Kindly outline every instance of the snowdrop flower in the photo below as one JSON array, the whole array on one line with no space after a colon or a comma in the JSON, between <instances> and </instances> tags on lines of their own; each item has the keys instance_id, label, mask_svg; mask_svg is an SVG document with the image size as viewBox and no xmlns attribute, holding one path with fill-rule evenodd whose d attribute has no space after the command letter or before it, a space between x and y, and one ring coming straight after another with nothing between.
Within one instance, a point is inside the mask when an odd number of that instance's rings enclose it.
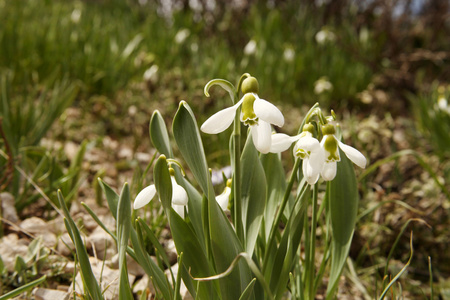
<instances>
[{"instance_id":1,"label":"snowdrop flower","mask_svg":"<svg viewBox=\"0 0 450 300\"><path fill-rule=\"evenodd\" d=\"M328 29L325 28L321 30L315 35L315 38L318 44L325 44L326 42L330 42L334 41L336 37L334 33Z\"/></svg>"},{"instance_id":2,"label":"snowdrop flower","mask_svg":"<svg viewBox=\"0 0 450 300\"><path fill-rule=\"evenodd\" d=\"M315 94L320 94L327 91L331 91L333 89L333 85L329 82L327 77L320 77L315 83L314 90Z\"/></svg>"},{"instance_id":3,"label":"snowdrop flower","mask_svg":"<svg viewBox=\"0 0 450 300\"><path fill-rule=\"evenodd\" d=\"M280 127L284 125L284 118L280 110L275 106L266 100L260 99L257 94L258 90L258 83L255 77L247 77L242 84L242 91L244 95L240 101L234 105L218 112L205 121L201 127L202 131L209 134L216 134L225 130L230 126L234 119L238 108L242 105L240 120L246 125L251 127L253 141L256 149L262 153L267 153L270 151L272 139L271 124L275 125Z\"/></svg>"},{"instance_id":4,"label":"snowdrop flower","mask_svg":"<svg viewBox=\"0 0 450 300\"><path fill-rule=\"evenodd\" d=\"M184 219L184 208L188 202L188 196L186 190L176 182L175 177L171 174L172 192L172 197L171 201L173 209ZM153 199L156 194L156 188L154 184L148 186L141 191L136 197L134 204L134 209L139 209L146 205Z\"/></svg>"},{"instance_id":5,"label":"snowdrop flower","mask_svg":"<svg viewBox=\"0 0 450 300\"><path fill-rule=\"evenodd\" d=\"M71 19L71 20L74 24L78 24L80 20L82 13L82 11L80 9L76 8L72 11L70 19Z\"/></svg>"},{"instance_id":6,"label":"snowdrop flower","mask_svg":"<svg viewBox=\"0 0 450 300\"><path fill-rule=\"evenodd\" d=\"M184 29L179 30L176 34L174 39L177 44L181 44L189 37L190 33L189 29L184 28Z\"/></svg>"},{"instance_id":7,"label":"snowdrop flower","mask_svg":"<svg viewBox=\"0 0 450 300\"><path fill-rule=\"evenodd\" d=\"M248 56L252 55L256 53L257 47L256 41L252 39L247 44L244 49L244 54Z\"/></svg>"},{"instance_id":8,"label":"snowdrop flower","mask_svg":"<svg viewBox=\"0 0 450 300\"><path fill-rule=\"evenodd\" d=\"M335 129L334 125L329 124L322 126L323 137L320 144L324 151L325 155L325 162L322 169L321 174L322 178L327 181L333 180L336 175L337 166L337 162L340 161L339 147L351 161L361 168L365 168L366 164L366 159L363 154L356 149L341 142L336 138L335 133Z\"/></svg>"},{"instance_id":9,"label":"snowdrop flower","mask_svg":"<svg viewBox=\"0 0 450 300\"><path fill-rule=\"evenodd\" d=\"M286 62L292 62L294 60L295 56L295 49L294 51L293 47L288 47L284 50L283 55L283 57Z\"/></svg>"},{"instance_id":10,"label":"snowdrop flower","mask_svg":"<svg viewBox=\"0 0 450 300\"><path fill-rule=\"evenodd\" d=\"M293 152L294 156L301 158L303 160L302 165L303 174L307 182L312 185L318 181L321 172L325 161L325 154L318 140L313 137L314 128L312 124L306 124L303 128L303 132L295 137L280 133L274 134L272 137L272 142L270 152L275 153L281 152L287 150L293 142L296 142Z\"/></svg>"},{"instance_id":11,"label":"snowdrop flower","mask_svg":"<svg viewBox=\"0 0 450 300\"><path fill-rule=\"evenodd\" d=\"M314 129L313 125L308 124L304 126L303 131L294 147L294 156L298 157L302 159L302 168L303 174L306 180L310 185L314 185L318 181L319 177L324 165L325 161L325 153L318 140L314 138L312 133Z\"/></svg>"},{"instance_id":12,"label":"snowdrop flower","mask_svg":"<svg viewBox=\"0 0 450 300\"><path fill-rule=\"evenodd\" d=\"M228 208L231 192L231 186L232 180L228 178L226 186L222 194L221 194L216 197L216 201L217 201L219 205L222 209L224 211L228 210Z\"/></svg>"}]
</instances>

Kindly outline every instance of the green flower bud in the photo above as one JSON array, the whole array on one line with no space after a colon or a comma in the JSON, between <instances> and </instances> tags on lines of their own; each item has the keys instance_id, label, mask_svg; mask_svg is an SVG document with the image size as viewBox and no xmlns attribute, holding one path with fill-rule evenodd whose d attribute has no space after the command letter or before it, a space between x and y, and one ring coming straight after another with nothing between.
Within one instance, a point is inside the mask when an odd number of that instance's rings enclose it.
<instances>
[{"instance_id":1,"label":"green flower bud","mask_svg":"<svg viewBox=\"0 0 450 300\"><path fill-rule=\"evenodd\" d=\"M311 132L309 133L314 134L314 126L310 123L308 123L304 125L302 131L305 132Z\"/></svg>"},{"instance_id":2,"label":"green flower bud","mask_svg":"<svg viewBox=\"0 0 450 300\"><path fill-rule=\"evenodd\" d=\"M256 95L259 91L259 85L257 79L254 77L247 77L242 83L241 89L243 94L252 93L256 93Z\"/></svg>"},{"instance_id":3,"label":"green flower bud","mask_svg":"<svg viewBox=\"0 0 450 300\"><path fill-rule=\"evenodd\" d=\"M334 125L328 124L322 126L322 131L323 135L334 135L336 132Z\"/></svg>"},{"instance_id":4,"label":"green flower bud","mask_svg":"<svg viewBox=\"0 0 450 300\"><path fill-rule=\"evenodd\" d=\"M169 172L171 176L175 176L175 172L173 168L169 167Z\"/></svg>"}]
</instances>

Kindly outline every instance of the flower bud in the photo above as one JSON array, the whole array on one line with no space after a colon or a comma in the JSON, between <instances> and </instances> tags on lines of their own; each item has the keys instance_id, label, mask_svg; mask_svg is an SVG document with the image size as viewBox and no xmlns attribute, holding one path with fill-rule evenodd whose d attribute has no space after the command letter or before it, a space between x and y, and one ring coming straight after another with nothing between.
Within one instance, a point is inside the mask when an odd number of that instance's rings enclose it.
<instances>
[{"instance_id":1,"label":"flower bud","mask_svg":"<svg viewBox=\"0 0 450 300\"><path fill-rule=\"evenodd\" d=\"M259 85L257 79L254 77L247 77L242 83L241 89L243 94L252 93L258 93L259 91Z\"/></svg>"},{"instance_id":2,"label":"flower bud","mask_svg":"<svg viewBox=\"0 0 450 300\"><path fill-rule=\"evenodd\" d=\"M334 135L336 132L334 125L328 124L322 126L322 131L323 135Z\"/></svg>"},{"instance_id":3,"label":"flower bud","mask_svg":"<svg viewBox=\"0 0 450 300\"><path fill-rule=\"evenodd\" d=\"M304 125L302 131L305 132L311 132L309 133L314 134L314 126L310 123L308 123Z\"/></svg>"}]
</instances>

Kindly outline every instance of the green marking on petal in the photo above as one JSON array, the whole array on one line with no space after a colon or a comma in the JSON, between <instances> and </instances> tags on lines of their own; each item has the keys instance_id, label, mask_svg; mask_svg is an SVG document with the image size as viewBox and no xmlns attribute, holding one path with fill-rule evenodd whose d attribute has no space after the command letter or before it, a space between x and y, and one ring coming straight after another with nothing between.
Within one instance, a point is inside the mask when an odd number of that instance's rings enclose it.
<instances>
[{"instance_id":1,"label":"green marking on petal","mask_svg":"<svg viewBox=\"0 0 450 300\"><path fill-rule=\"evenodd\" d=\"M323 138L325 139L324 146L325 152L326 150L329 154L326 160L329 161L340 161L340 157L338 151L338 142L334 136L332 135L327 135Z\"/></svg>"},{"instance_id":2,"label":"green marking on petal","mask_svg":"<svg viewBox=\"0 0 450 300\"><path fill-rule=\"evenodd\" d=\"M242 115L241 119L244 124L247 125L254 125L258 124L258 118L257 118L253 108L254 103L256 99L252 94L246 94L244 97L242 105Z\"/></svg>"}]
</instances>

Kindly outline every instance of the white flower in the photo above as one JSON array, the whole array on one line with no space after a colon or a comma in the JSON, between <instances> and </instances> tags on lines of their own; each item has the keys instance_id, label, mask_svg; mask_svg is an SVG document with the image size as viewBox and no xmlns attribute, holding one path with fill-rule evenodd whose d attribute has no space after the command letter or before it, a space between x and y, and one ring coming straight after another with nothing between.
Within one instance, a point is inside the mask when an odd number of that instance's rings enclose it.
<instances>
[{"instance_id":1,"label":"white flower","mask_svg":"<svg viewBox=\"0 0 450 300\"><path fill-rule=\"evenodd\" d=\"M154 184L152 184L143 189L136 197L135 201L134 202L134 209L138 209L141 208L146 205L153 199L156 194L156 188Z\"/></svg>"},{"instance_id":2,"label":"white flower","mask_svg":"<svg viewBox=\"0 0 450 300\"><path fill-rule=\"evenodd\" d=\"M256 53L256 50L257 46L256 41L252 39L247 44L244 49L244 54L250 56L248 55L252 55Z\"/></svg>"},{"instance_id":3,"label":"white flower","mask_svg":"<svg viewBox=\"0 0 450 300\"><path fill-rule=\"evenodd\" d=\"M336 176L337 162L340 161L339 147L351 161L361 168L365 168L367 161L363 154L356 149L341 142L335 137L335 129L333 125L327 124L322 127L322 131L324 135L320 144L324 150L325 156L325 163L322 170L321 174L323 179L327 181L333 180Z\"/></svg>"},{"instance_id":4,"label":"white flower","mask_svg":"<svg viewBox=\"0 0 450 300\"><path fill-rule=\"evenodd\" d=\"M271 145L270 150L269 152L273 153L277 153L285 151L296 141L302 136L300 135L294 136L290 136L286 134L280 133L276 133L272 135L271 140Z\"/></svg>"},{"instance_id":5,"label":"white flower","mask_svg":"<svg viewBox=\"0 0 450 300\"><path fill-rule=\"evenodd\" d=\"M71 16L71 18L70 16L72 22L76 24L79 23L81 17L82 11L80 9L76 8L72 11Z\"/></svg>"},{"instance_id":6,"label":"white flower","mask_svg":"<svg viewBox=\"0 0 450 300\"><path fill-rule=\"evenodd\" d=\"M308 131L304 131L294 147L294 155L303 159L302 168L303 174L307 182L311 185L315 184L318 180L321 172L323 168L325 161L325 154L323 149L317 139L313 137L312 133Z\"/></svg>"},{"instance_id":7,"label":"white flower","mask_svg":"<svg viewBox=\"0 0 450 300\"><path fill-rule=\"evenodd\" d=\"M171 176L172 190L172 196L171 203L173 208L180 216L184 218L184 208L188 202L188 196L186 190L176 182L174 176ZM134 204L134 209L139 209L146 205L153 199L156 194L156 188L154 184L148 186L141 191L136 197Z\"/></svg>"},{"instance_id":8,"label":"white flower","mask_svg":"<svg viewBox=\"0 0 450 300\"><path fill-rule=\"evenodd\" d=\"M231 193L231 187L227 185L224 190L223 193L217 196L216 195L216 200L223 211L224 211L228 210L228 206ZM231 180L230 181L231 183Z\"/></svg>"},{"instance_id":9,"label":"white flower","mask_svg":"<svg viewBox=\"0 0 450 300\"><path fill-rule=\"evenodd\" d=\"M184 43L184 42L190 34L190 30L185 28L178 31L175 36L175 41L177 44L181 44Z\"/></svg>"},{"instance_id":10,"label":"white flower","mask_svg":"<svg viewBox=\"0 0 450 300\"><path fill-rule=\"evenodd\" d=\"M271 129L271 124L275 125L280 127L284 125L284 118L280 110L275 106L269 102L260 98L256 93L246 93L240 101L231 107L222 110L213 115L202 124L201 129L204 133L215 134L219 133L227 129L233 121L237 110L242 104L242 109L240 117L241 122L251 127L253 141L256 149L262 153L268 153L271 147L272 136Z\"/></svg>"},{"instance_id":11,"label":"white flower","mask_svg":"<svg viewBox=\"0 0 450 300\"><path fill-rule=\"evenodd\" d=\"M153 65L145 71L143 77L145 81L148 81L152 83L156 83L157 82L159 77L158 72L159 68L157 65Z\"/></svg>"},{"instance_id":12,"label":"white flower","mask_svg":"<svg viewBox=\"0 0 450 300\"><path fill-rule=\"evenodd\" d=\"M330 42L334 41L336 37L334 33L328 29L324 28L325 29L320 30L315 36L317 43L322 44L327 43L325 42Z\"/></svg>"},{"instance_id":13,"label":"white flower","mask_svg":"<svg viewBox=\"0 0 450 300\"><path fill-rule=\"evenodd\" d=\"M295 52L293 48L292 47L287 47L284 51L283 53L283 57L286 62L292 62L294 60L295 56Z\"/></svg>"},{"instance_id":14,"label":"white flower","mask_svg":"<svg viewBox=\"0 0 450 300\"><path fill-rule=\"evenodd\" d=\"M331 91L333 89L333 85L329 82L327 77L320 77L315 83L314 90L315 94L320 94L327 91Z\"/></svg>"}]
</instances>

